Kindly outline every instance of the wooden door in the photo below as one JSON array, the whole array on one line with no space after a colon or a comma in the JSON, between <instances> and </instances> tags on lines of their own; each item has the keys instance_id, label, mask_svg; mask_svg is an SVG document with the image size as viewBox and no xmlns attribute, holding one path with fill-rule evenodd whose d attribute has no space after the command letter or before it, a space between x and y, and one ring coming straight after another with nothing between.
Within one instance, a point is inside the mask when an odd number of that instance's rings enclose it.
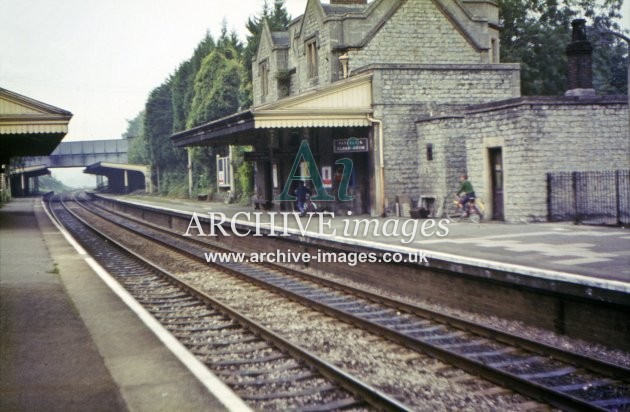
<instances>
[{"instance_id":1,"label":"wooden door","mask_svg":"<svg viewBox=\"0 0 630 412\"><path fill-rule=\"evenodd\" d=\"M502 154L502 147L490 148L489 151L492 197L492 219L497 220L504 220L504 180Z\"/></svg>"}]
</instances>

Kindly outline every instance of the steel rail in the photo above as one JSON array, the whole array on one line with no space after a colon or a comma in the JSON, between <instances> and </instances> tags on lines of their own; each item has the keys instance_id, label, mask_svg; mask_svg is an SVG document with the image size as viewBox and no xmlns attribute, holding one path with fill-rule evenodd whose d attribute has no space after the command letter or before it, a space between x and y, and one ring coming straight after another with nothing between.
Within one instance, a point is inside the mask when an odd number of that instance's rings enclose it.
<instances>
[{"instance_id":1,"label":"steel rail","mask_svg":"<svg viewBox=\"0 0 630 412\"><path fill-rule=\"evenodd\" d=\"M390 307L397 310L433 320L438 322L469 331L477 335L493 339L510 345L517 346L532 352L573 364L593 372L630 382L630 368L625 367L570 351L562 350L548 344L532 340L491 327L483 325L400 301L314 275L296 268L266 262L260 265L281 271L298 278L361 297L367 300ZM90 204L104 211L164 233L181 239L181 234L146 221L108 209L95 203ZM185 240L205 248L211 247L223 252L233 252L216 244L205 242L193 237L189 237ZM176 249L198 260L199 256L186 250Z\"/></svg>"},{"instance_id":2,"label":"steel rail","mask_svg":"<svg viewBox=\"0 0 630 412\"><path fill-rule=\"evenodd\" d=\"M217 309L249 330L300 360L316 369L320 374L377 409L389 411L409 411L409 408L397 400L362 382L356 378L313 354L297 346L265 327L241 314L228 306L186 282L179 279L170 272L151 262L122 244L113 238L100 232L86 221L71 210L66 208L74 217L98 236L104 239L112 246L118 249L123 253L134 258L153 270L174 286L181 288L213 308Z\"/></svg>"},{"instance_id":3,"label":"steel rail","mask_svg":"<svg viewBox=\"0 0 630 412\"><path fill-rule=\"evenodd\" d=\"M383 336L405 346L431 355L469 372L480 375L489 380L550 404L568 410L607 410L583 399L558 391L519 376L497 368L492 368L479 361L419 340L382 325L360 318L348 312L306 297L282 287L245 274L250 266L242 264L214 262L217 266L239 277L342 320ZM295 276L332 288L409 313L460 329L541 355L545 356L627 382L630 375L629 369L577 354L561 350L554 347L491 328L403 303L331 281L322 279L300 271L282 266L265 264L278 268L284 272L290 271ZM167 242L152 237L150 238L199 261L200 256ZM182 237L169 230L125 216L123 217L173 236ZM221 249L220 247L192 238L185 238L189 242L193 242L204 247L212 246Z\"/></svg>"}]
</instances>

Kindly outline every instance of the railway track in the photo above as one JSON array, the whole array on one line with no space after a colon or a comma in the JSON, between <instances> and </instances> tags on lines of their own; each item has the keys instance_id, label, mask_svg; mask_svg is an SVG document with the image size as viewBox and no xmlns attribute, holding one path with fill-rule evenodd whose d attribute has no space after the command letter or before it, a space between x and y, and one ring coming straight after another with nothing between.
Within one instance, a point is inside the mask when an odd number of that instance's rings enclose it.
<instances>
[{"instance_id":1,"label":"railway track","mask_svg":"<svg viewBox=\"0 0 630 412\"><path fill-rule=\"evenodd\" d=\"M82 245L103 266L161 323L243 399L256 410L293 410L316 411L347 410L410 410L400 402L378 391L310 353L290 343L283 338L144 259L115 240L97 232L85 221L65 207L64 202L51 200L49 207L54 216Z\"/></svg>"},{"instance_id":2,"label":"railway track","mask_svg":"<svg viewBox=\"0 0 630 412\"><path fill-rule=\"evenodd\" d=\"M561 350L457 319L391 300L285 268L235 263L222 263L222 269L321 311L385 337L415 350L429 354L489 380L565 410L630 410L630 388L628 381L630 374L627 369ZM111 215L107 216L133 231L142 232L147 237L198 259L211 247L208 243L184 238L179 234Z\"/></svg>"}]
</instances>

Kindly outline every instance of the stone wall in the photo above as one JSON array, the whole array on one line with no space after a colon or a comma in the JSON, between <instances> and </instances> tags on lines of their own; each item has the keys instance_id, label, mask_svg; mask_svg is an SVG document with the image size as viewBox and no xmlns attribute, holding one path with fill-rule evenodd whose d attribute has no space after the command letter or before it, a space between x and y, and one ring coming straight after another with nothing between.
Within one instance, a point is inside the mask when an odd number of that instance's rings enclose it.
<instances>
[{"instance_id":1,"label":"stone wall","mask_svg":"<svg viewBox=\"0 0 630 412\"><path fill-rule=\"evenodd\" d=\"M441 216L445 200L450 198L449 193L455 191L459 176L467 170L466 159L466 140L463 116L441 117L419 122L417 128L419 152L419 195L435 198L436 204L435 214ZM432 147L432 159L428 159L428 144Z\"/></svg>"},{"instance_id":2,"label":"stone wall","mask_svg":"<svg viewBox=\"0 0 630 412\"><path fill-rule=\"evenodd\" d=\"M323 17L319 14L318 9L314 3L309 2L303 18L301 30L301 37L297 40L295 49L298 51L292 55L293 61L291 62L297 69L297 94L307 91L316 87L330 84L330 48L331 38L327 33L325 25L323 23ZM316 40L318 53L318 75L313 78L308 78L308 73L306 47L306 43L314 38Z\"/></svg>"},{"instance_id":3,"label":"stone wall","mask_svg":"<svg viewBox=\"0 0 630 412\"><path fill-rule=\"evenodd\" d=\"M271 89L275 89L276 80L274 76L285 62L288 69L296 69L291 77L290 94L295 95L320 87L324 87L341 79L342 73L339 57L346 50L349 57L349 69L351 73L372 64L395 62L399 64L477 64L488 61L489 43L487 23L469 20L461 15L448 17L432 0L419 0L400 2L396 0L383 0L364 15L358 14L351 17L327 16L316 2L309 2L302 18L294 22L289 29L290 47L284 56L274 56L278 53L263 35L257 59L253 64L254 82L254 105L272 102L282 97L275 90L263 99L260 95L260 79L257 75L259 63L266 58L270 59ZM309 79L307 67L306 43L316 38L318 54L318 76ZM468 37L462 33L462 26L471 30ZM463 19L458 26L452 18Z\"/></svg>"},{"instance_id":4,"label":"stone wall","mask_svg":"<svg viewBox=\"0 0 630 412\"><path fill-rule=\"evenodd\" d=\"M628 127L628 105L626 96L611 97L573 98L562 97L544 98L524 98L471 107L463 118L426 119L418 122L419 142L433 142L436 159L428 169L422 169L421 188L447 192L457 185L457 175L465 171L460 169L464 164L477 192L488 204L491 198L491 191L488 148L501 147L503 154L505 220L515 222L545 221L547 217L547 198L546 173L562 171L594 171L624 169L630 168L630 131ZM444 162L439 153L453 146L453 139L458 137L465 141L466 156L465 162ZM441 181L435 182L432 176L440 167L447 167L445 173L450 175L441 187Z\"/></svg>"},{"instance_id":5,"label":"stone wall","mask_svg":"<svg viewBox=\"0 0 630 412\"><path fill-rule=\"evenodd\" d=\"M469 63L474 64L482 62L482 52L475 49L466 39L452 22L438 9L433 1L429 0L406 1L378 31L365 47L359 50L349 52L351 71L369 64L390 62L403 63Z\"/></svg>"},{"instance_id":6,"label":"stone wall","mask_svg":"<svg viewBox=\"0 0 630 412\"><path fill-rule=\"evenodd\" d=\"M467 104L487 102L518 96L520 92L519 73L519 65L372 65L365 69L374 71L373 82L373 101L375 117L383 120L386 198L390 199L400 195L408 195L416 199L430 189L422 183L420 172L422 168L426 139L419 139L414 121L419 117L437 116L447 109L451 110L455 107L464 108Z\"/></svg>"},{"instance_id":7,"label":"stone wall","mask_svg":"<svg viewBox=\"0 0 630 412\"><path fill-rule=\"evenodd\" d=\"M273 75L277 70L275 57L272 52L272 44L270 44L266 36L262 36L258 51L258 59L254 59L252 65L253 91L253 99L254 105L259 105L274 101L278 98L274 93L275 87L271 86L276 83L272 81ZM260 66L265 60L269 66L269 93L266 97L262 95L262 83Z\"/></svg>"}]
</instances>

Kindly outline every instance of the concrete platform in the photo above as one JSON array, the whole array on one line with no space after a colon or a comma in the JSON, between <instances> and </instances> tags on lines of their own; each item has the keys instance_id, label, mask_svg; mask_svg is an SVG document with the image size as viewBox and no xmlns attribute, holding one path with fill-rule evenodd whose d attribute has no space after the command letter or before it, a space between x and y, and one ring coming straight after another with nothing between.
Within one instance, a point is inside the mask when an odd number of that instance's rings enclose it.
<instances>
[{"instance_id":1,"label":"concrete platform","mask_svg":"<svg viewBox=\"0 0 630 412\"><path fill-rule=\"evenodd\" d=\"M448 234L438 237L436 233L425 237L420 230L422 219L414 236L405 235L393 236L374 235L371 230L366 236L361 229L357 235L350 229L347 237L344 233L344 220L365 219L376 219L382 229L386 220L403 218L372 218L366 215L360 216L343 216L333 218L330 228L325 229L326 234L336 229L336 236L324 236L337 242L393 250L407 251L411 249L420 249L437 258L519 273L548 275L552 278L559 276L564 280L601 286L603 280L616 288L630 293L630 230L624 228L577 225L570 223L551 223L509 224L501 222L485 221L478 224L464 222L448 224ZM270 213L247 207L210 202L171 199L153 196L111 196L117 199L175 211L196 212L201 216L210 213L224 213L228 219L236 215L237 222L247 220L246 213L262 212L261 222L268 226ZM305 230L306 236L320 236L316 218ZM288 219L288 226L294 230L301 230L294 219ZM279 228L283 223L277 218L274 225ZM303 216L301 223L306 227L308 218Z\"/></svg>"},{"instance_id":2,"label":"concrete platform","mask_svg":"<svg viewBox=\"0 0 630 412\"><path fill-rule=\"evenodd\" d=\"M0 411L177 411L228 410L208 389L119 298L88 265L45 215L38 199L14 199L0 209Z\"/></svg>"}]
</instances>

